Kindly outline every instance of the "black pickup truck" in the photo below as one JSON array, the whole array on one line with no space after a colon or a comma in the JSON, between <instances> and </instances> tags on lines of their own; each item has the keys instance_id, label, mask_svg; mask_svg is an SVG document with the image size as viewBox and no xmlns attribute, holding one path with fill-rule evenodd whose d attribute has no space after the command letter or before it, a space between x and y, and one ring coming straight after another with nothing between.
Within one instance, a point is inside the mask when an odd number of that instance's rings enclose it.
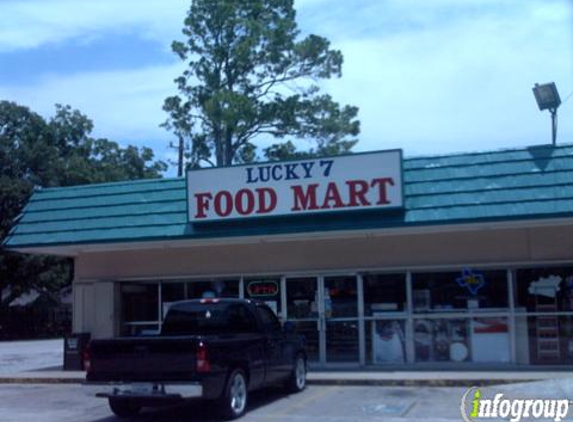
<instances>
[{"instance_id":1,"label":"black pickup truck","mask_svg":"<svg viewBox=\"0 0 573 422\"><path fill-rule=\"evenodd\" d=\"M151 337L130 337L91 341L85 354L86 380L84 387L94 392L96 396L108 398L111 410L119 417L131 417L136 415L142 407L168 404L190 398L210 399L216 402L215 408L227 419L237 418L245 412L249 391L283 382L292 393L304 390L306 383L306 354L303 341L286 323L284 329L271 309L263 303L240 299L198 299L174 303L168 311L159 335Z\"/></svg>"}]
</instances>

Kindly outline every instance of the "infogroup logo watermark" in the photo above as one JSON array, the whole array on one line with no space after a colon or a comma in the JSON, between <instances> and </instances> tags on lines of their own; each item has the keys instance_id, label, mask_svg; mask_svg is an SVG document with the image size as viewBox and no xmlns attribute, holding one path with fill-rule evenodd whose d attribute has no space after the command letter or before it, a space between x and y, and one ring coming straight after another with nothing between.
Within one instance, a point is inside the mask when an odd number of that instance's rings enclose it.
<instances>
[{"instance_id":1,"label":"infogroup logo watermark","mask_svg":"<svg viewBox=\"0 0 573 422\"><path fill-rule=\"evenodd\" d=\"M518 422L525 418L552 420L558 422L562 420L568 413L571 402L567 399L515 399L505 398L503 393L497 393L491 398L485 398L478 387L472 387L463 394L460 405L460 409L462 418L465 422L476 422L480 420L495 418L509 419L512 422Z\"/></svg>"}]
</instances>

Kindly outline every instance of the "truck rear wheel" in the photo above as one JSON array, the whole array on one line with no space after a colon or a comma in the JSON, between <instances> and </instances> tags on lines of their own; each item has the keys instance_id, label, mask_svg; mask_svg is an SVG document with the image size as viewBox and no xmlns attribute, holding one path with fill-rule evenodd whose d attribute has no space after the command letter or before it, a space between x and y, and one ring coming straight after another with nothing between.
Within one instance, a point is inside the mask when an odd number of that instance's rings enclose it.
<instances>
[{"instance_id":1,"label":"truck rear wheel","mask_svg":"<svg viewBox=\"0 0 573 422\"><path fill-rule=\"evenodd\" d=\"M125 398L118 398L110 397L108 401L109 401L109 406L113 413L117 416L121 418L127 418L136 416L140 411L142 407L132 400Z\"/></svg>"},{"instance_id":2,"label":"truck rear wheel","mask_svg":"<svg viewBox=\"0 0 573 422\"><path fill-rule=\"evenodd\" d=\"M288 392L292 393L296 393L301 391L305 389L306 385L306 377L307 373L306 360L302 354L298 354L295 360L295 366L291 374L286 383L286 387Z\"/></svg>"},{"instance_id":3,"label":"truck rear wheel","mask_svg":"<svg viewBox=\"0 0 573 422\"><path fill-rule=\"evenodd\" d=\"M234 369L228 379L227 384L220 400L221 412L223 417L228 420L235 419L243 415L246 409L248 396L248 390L246 377L244 371L240 369Z\"/></svg>"}]
</instances>

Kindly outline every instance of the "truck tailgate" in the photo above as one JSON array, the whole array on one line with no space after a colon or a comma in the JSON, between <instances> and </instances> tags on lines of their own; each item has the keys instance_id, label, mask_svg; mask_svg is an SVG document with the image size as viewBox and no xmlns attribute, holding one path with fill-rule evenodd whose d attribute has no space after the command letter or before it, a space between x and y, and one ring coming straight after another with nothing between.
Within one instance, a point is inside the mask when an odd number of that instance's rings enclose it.
<instances>
[{"instance_id":1,"label":"truck tailgate","mask_svg":"<svg viewBox=\"0 0 573 422\"><path fill-rule=\"evenodd\" d=\"M87 374L87 381L189 381L196 377L196 361L195 353L199 339L187 337L180 337L121 338L106 340L95 340L90 343L89 350L91 365L91 369Z\"/></svg>"}]
</instances>

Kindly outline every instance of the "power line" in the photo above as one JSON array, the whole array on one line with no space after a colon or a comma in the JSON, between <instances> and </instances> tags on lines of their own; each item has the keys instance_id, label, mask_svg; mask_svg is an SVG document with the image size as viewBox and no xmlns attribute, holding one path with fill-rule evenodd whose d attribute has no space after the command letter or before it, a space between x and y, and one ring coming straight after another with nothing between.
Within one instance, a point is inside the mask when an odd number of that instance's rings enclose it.
<instances>
[{"instance_id":1,"label":"power line","mask_svg":"<svg viewBox=\"0 0 573 422\"><path fill-rule=\"evenodd\" d=\"M563 99L562 104L566 102L573 94L573 90L572 92L568 94L564 100Z\"/></svg>"}]
</instances>

